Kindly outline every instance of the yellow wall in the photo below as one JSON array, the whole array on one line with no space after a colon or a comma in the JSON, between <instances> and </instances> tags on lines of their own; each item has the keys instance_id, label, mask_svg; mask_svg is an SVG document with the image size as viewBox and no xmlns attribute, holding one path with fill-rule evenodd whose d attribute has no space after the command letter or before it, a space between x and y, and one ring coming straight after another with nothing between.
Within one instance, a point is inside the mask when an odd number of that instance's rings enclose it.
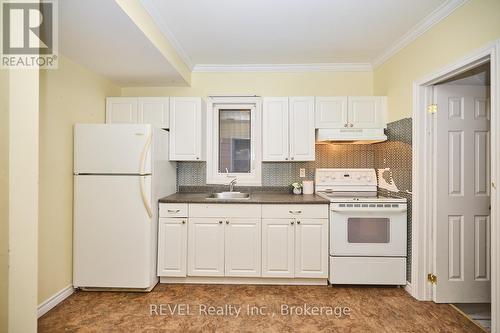
<instances>
[{"instance_id":1,"label":"yellow wall","mask_svg":"<svg viewBox=\"0 0 500 333\"><path fill-rule=\"evenodd\" d=\"M120 89L109 81L91 72L61 55L59 59L59 69L42 71L40 77L40 185L39 248L39 285L38 302L40 303L72 283L72 247L73 195L73 124L81 122L104 122L105 116L105 96L119 95Z\"/></svg>"},{"instance_id":2,"label":"yellow wall","mask_svg":"<svg viewBox=\"0 0 500 333\"><path fill-rule=\"evenodd\" d=\"M7 332L8 302L8 228L9 206L9 176L8 172L9 168L9 120L8 105L9 101L8 70L0 70L0 332Z\"/></svg>"},{"instance_id":3,"label":"yellow wall","mask_svg":"<svg viewBox=\"0 0 500 333\"><path fill-rule=\"evenodd\" d=\"M373 95L373 78L371 72L313 72L311 73L193 73L191 77L191 87L138 87L122 88L122 96L204 96L218 94L254 94L262 96L298 96L302 95L323 96L348 95Z\"/></svg>"},{"instance_id":4,"label":"yellow wall","mask_svg":"<svg viewBox=\"0 0 500 333\"><path fill-rule=\"evenodd\" d=\"M480 48L488 43L500 38L500 0L470 0L451 15L425 33L374 71L374 94L379 95L388 95L389 121L392 121L411 116L412 112L412 83L419 78L463 57L474 50Z\"/></svg>"}]
</instances>

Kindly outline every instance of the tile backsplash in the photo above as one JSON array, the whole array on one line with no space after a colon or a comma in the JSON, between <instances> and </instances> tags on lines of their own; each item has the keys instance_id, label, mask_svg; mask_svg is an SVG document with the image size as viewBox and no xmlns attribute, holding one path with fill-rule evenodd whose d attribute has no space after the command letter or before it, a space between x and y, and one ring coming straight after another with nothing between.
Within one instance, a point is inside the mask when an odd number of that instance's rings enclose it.
<instances>
[{"instance_id":1,"label":"tile backsplash","mask_svg":"<svg viewBox=\"0 0 500 333\"><path fill-rule=\"evenodd\" d=\"M296 181L304 180L314 180L314 172L316 168L375 168L375 148L371 145L348 145L326 144L316 144L316 157L315 161L301 162L264 162L262 165L262 186L287 186ZM202 186L206 185L206 163L202 162L178 162L177 180L179 186ZM304 168L306 172L306 178L299 178L299 168Z\"/></svg>"}]
</instances>

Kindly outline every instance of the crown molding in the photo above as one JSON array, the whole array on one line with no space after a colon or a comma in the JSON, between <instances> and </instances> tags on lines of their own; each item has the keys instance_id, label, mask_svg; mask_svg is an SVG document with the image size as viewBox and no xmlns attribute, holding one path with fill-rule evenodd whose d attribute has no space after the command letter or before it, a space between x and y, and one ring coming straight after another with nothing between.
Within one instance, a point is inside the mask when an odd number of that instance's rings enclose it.
<instances>
[{"instance_id":1,"label":"crown molding","mask_svg":"<svg viewBox=\"0 0 500 333\"><path fill-rule=\"evenodd\" d=\"M372 71L372 65L368 63L314 63L310 64L238 64L234 65L222 64L198 64L194 66L193 71L201 73L206 72L351 72L359 72Z\"/></svg>"},{"instance_id":2,"label":"crown molding","mask_svg":"<svg viewBox=\"0 0 500 333\"><path fill-rule=\"evenodd\" d=\"M179 56L182 60L188 67L191 70L193 70L193 64L190 58L179 42L160 16L158 15L159 11L153 1L149 0L140 0L142 5L151 17L165 37L172 45Z\"/></svg>"},{"instance_id":3,"label":"crown molding","mask_svg":"<svg viewBox=\"0 0 500 333\"><path fill-rule=\"evenodd\" d=\"M381 65L401 50L419 37L435 25L443 20L468 1L469 0L448 0L436 9L414 26L381 54L372 61L372 66L374 69Z\"/></svg>"}]
</instances>

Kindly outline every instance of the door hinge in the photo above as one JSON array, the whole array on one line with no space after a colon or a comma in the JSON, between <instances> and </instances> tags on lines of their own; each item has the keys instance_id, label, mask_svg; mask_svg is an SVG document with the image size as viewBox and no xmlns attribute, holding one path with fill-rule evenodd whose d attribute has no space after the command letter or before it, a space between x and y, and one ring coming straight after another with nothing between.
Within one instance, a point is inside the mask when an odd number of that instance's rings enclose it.
<instances>
[{"instance_id":1,"label":"door hinge","mask_svg":"<svg viewBox=\"0 0 500 333\"><path fill-rule=\"evenodd\" d=\"M427 280L432 284L437 284L437 276L431 273L430 272L427 276Z\"/></svg>"},{"instance_id":2,"label":"door hinge","mask_svg":"<svg viewBox=\"0 0 500 333\"><path fill-rule=\"evenodd\" d=\"M437 104L432 104L427 107L427 112L433 114L433 113L437 113L438 109Z\"/></svg>"}]
</instances>

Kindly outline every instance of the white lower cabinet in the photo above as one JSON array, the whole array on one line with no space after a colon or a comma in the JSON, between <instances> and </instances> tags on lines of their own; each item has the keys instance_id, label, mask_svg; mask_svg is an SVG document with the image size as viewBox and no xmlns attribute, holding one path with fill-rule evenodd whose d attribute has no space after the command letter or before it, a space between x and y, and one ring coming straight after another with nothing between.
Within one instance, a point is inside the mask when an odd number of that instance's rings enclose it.
<instances>
[{"instance_id":1,"label":"white lower cabinet","mask_svg":"<svg viewBox=\"0 0 500 333\"><path fill-rule=\"evenodd\" d=\"M262 235L263 247L262 259L263 264L262 277L328 278L328 219L293 219L262 219L263 231Z\"/></svg>"},{"instance_id":2,"label":"white lower cabinet","mask_svg":"<svg viewBox=\"0 0 500 333\"><path fill-rule=\"evenodd\" d=\"M158 276L181 277L186 277L186 271L187 239L187 218L160 218L159 221L158 266Z\"/></svg>"},{"instance_id":3,"label":"white lower cabinet","mask_svg":"<svg viewBox=\"0 0 500 333\"><path fill-rule=\"evenodd\" d=\"M262 277L285 277L289 278L294 276L294 228L293 221L288 219L262 219Z\"/></svg>"},{"instance_id":4,"label":"white lower cabinet","mask_svg":"<svg viewBox=\"0 0 500 333\"><path fill-rule=\"evenodd\" d=\"M225 276L244 277L261 277L261 221L257 219L240 219L229 219L225 221L225 238L224 242L225 246Z\"/></svg>"},{"instance_id":5,"label":"white lower cabinet","mask_svg":"<svg viewBox=\"0 0 500 333\"><path fill-rule=\"evenodd\" d=\"M306 278L326 278L328 274L328 219L301 219L296 221L295 232L295 277Z\"/></svg>"},{"instance_id":6,"label":"white lower cabinet","mask_svg":"<svg viewBox=\"0 0 500 333\"><path fill-rule=\"evenodd\" d=\"M188 228L189 232L188 239L188 275L193 276L224 276L224 223L223 219L213 218L189 218L188 223Z\"/></svg>"},{"instance_id":7,"label":"white lower cabinet","mask_svg":"<svg viewBox=\"0 0 500 333\"><path fill-rule=\"evenodd\" d=\"M217 281L225 281L229 283L234 280L214 280L214 277L239 278L248 281L253 278L284 283L293 278L325 282L328 275L328 205L262 205L212 204L160 204L158 259L158 275L167 278L182 277L188 282L203 277ZM233 217L217 217L226 214Z\"/></svg>"}]
</instances>

